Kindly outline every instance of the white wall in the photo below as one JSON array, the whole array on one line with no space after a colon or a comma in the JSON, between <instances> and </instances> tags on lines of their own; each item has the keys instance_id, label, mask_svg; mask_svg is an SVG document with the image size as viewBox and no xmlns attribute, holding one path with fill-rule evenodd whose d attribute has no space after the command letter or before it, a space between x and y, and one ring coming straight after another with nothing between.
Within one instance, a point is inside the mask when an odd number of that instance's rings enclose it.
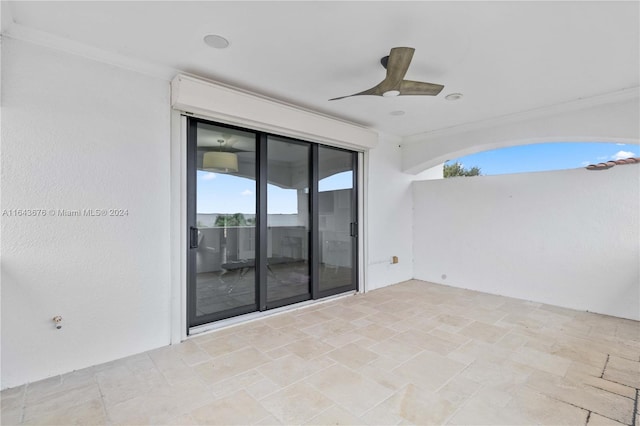
<instances>
[{"instance_id":1,"label":"white wall","mask_svg":"<svg viewBox=\"0 0 640 426\"><path fill-rule=\"evenodd\" d=\"M442 163L425 170L414 176L414 180L423 180L444 179L444 163Z\"/></svg>"},{"instance_id":2,"label":"white wall","mask_svg":"<svg viewBox=\"0 0 640 426\"><path fill-rule=\"evenodd\" d=\"M411 183L415 176L403 173L401 169L401 156L400 139L386 135L380 135L379 145L368 153L368 170L367 233L365 242L368 250L368 261L366 277L368 291L413 278L412 251L412 200ZM398 256L399 263L391 264L391 256Z\"/></svg>"},{"instance_id":3,"label":"white wall","mask_svg":"<svg viewBox=\"0 0 640 426\"><path fill-rule=\"evenodd\" d=\"M23 41L2 38L2 156L1 209L46 209L46 217L2 217L1 266L2 373L0 387L6 388L127 356L171 343L171 337L181 334L174 328L181 321L171 298L179 267L171 269L172 257L182 256L174 235L175 248L169 234L177 222L171 215L171 185L179 185L180 177L171 167L180 155L179 149L171 155L171 119L168 81ZM368 160L370 183L368 189L368 235L364 236L370 253L367 274L369 290L412 278L413 274L411 238L411 176L401 172L401 155L398 141L384 136L381 145L371 151ZM121 208L129 211L126 217L53 217L48 211ZM54 314L63 316L62 330L56 330L52 321ZM390 265L390 258L397 255L401 263Z\"/></svg>"},{"instance_id":4,"label":"white wall","mask_svg":"<svg viewBox=\"0 0 640 426\"><path fill-rule=\"evenodd\" d=\"M572 170L414 182L414 234L415 278L438 283L577 309L640 320L640 258L639 243L640 191L640 166L624 165L603 171Z\"/></svg>"},{"instance_id":5,"label":"white wall","mask_svg":"<svg viewBox=\"0 0 640 426\"><path fill-rule=\"evenodd\" d=\"M127 217L2 217L2 388L8 387L126 356L170 343L170 260L169 256L170 194L170 135L169 82L24 42L2 38L2 209L128 209ZM63 317L63 329L56 330L51 319L55 314Z\"/></svg>"}]
</instances>

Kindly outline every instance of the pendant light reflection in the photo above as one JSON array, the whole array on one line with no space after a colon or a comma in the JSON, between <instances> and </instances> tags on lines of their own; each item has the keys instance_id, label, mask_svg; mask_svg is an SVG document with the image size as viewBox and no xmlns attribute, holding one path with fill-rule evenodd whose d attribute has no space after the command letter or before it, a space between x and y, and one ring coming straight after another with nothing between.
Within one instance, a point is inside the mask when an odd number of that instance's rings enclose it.
<instances>
[{"instance_id":1,"label":"pendant light reflection","mask_svg":"<svg viewBox=\"0 0 640 426\"><path fill-rule=\"evenodd\" d=\"M236 153L222 151L222 145L226 142L221 139L217 141L220 143L220 151L215 151L205 152L203 156L203 171L226 173L234 173L238 171L238 159Z\"/></svg>"},{"instance_id":2,"label":"pendant light reflection","mask_svg":"<svg viewBox=\"0 0 640 426\"><path fill-rule=\"evenodd\" d=\"M234 173L238 171L238 162L237 155L234 153L213 151L215 152L205 152L203 158L203 171L229 173Z\"/></svg>"}]
</instances>

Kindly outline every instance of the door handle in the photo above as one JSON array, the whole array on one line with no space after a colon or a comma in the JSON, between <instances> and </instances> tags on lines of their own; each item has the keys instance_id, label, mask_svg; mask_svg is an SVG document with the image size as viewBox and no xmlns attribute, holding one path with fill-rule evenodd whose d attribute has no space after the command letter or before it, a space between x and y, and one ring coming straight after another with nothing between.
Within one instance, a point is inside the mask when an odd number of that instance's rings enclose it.
<instances>
[{"instance_id":1,"label":"door handle","mask_svg":"<svg viewBox=\"0 0 640 426\"><path fill-rule=\"evenodd\" d=\"M350 235L351 237L355 237L359 236L357 234L358 227L356 226L358 225L357 222L353 222L351 223L350 224Z\"/></svg>"},{"instance_id":2,"label":"door handle","mask_svg":"<svg viewBox=\"0 0 640 426\"><path fill-rule=\"evenodd\" d=\"M198 228L196 227L190 227L190 247L191 249L198 248Z\"/></svg>"}]
</instances>

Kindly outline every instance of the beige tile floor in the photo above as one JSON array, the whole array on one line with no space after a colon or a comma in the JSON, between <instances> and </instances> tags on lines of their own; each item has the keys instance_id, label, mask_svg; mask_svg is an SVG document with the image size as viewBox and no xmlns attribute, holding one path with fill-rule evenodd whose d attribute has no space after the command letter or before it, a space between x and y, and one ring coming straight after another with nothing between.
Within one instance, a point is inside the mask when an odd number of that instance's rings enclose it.
<instances>
[{"instance_id":1,"label":"beige tile floor","mask_svg":"<svg viewBox=\"0 0 640 426\"><path fill-rule=\"evenodd\" d=\"M637 408L640 379L640 323L631 321L416 281L410 281L362 295L352 296L296 310L197 337L179 344L1 392L3 424L392 424L505 424L640 425Z\"/></svg>"}]
</instances>

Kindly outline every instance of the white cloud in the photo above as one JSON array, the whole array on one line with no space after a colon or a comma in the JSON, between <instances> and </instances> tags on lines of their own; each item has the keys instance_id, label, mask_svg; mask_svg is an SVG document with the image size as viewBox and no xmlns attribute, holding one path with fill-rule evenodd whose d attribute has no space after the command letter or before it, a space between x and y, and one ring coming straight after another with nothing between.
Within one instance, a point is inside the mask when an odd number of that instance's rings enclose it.
<instances>
[{"instance_id":1,"label":"white cloud","mask_svg":"<svg viewBox=\"0 0 640 426\"><path fill-rule=\"evenodd\" d=\"M615 160L624 159L635 156L635 153L630 151L623 151L621 150L612 156L611 158Z\"/></svg>"},{"instance_id":2,"label":"white cloud","mask_svg":"<svg viewBox=\"0 0 640 426\"><path fill-rule=\"evenodd\" d=\"M246 190L245 190L240 194L243 196L248 196L253 194L253 191L252 191L248 189Z\"/></svg>"},{"instance_id":3,"label":"white cloud","mask_svg":"<svg viewBox=\"0 0 640 426\"><path fill-rule=\"evenodd\" d=\"M616 143L617 146L624 146L627 144L621 143Z\"/></svg>"},{"instance_id":4,"label":"white cloud","mask_svg":"<svg viewBox=\"0 0 640 426\"><path fill-rule=\"evenodd\" d=\"M201 179L204 180L212 180L216 178L217 177L216 173L211 173L212 172L202 175Z\"/></svg>"},{"instance_id":5,"label":"white cloud","mask_svg":"<svg viewBox=\"0 0 640 426\"><path fill-rule=\"evenodd\" d=\"M587 166L593 163L590 162L588 161L582 161L581 164L583 166Z\"/></svg>"}]
</instances>

